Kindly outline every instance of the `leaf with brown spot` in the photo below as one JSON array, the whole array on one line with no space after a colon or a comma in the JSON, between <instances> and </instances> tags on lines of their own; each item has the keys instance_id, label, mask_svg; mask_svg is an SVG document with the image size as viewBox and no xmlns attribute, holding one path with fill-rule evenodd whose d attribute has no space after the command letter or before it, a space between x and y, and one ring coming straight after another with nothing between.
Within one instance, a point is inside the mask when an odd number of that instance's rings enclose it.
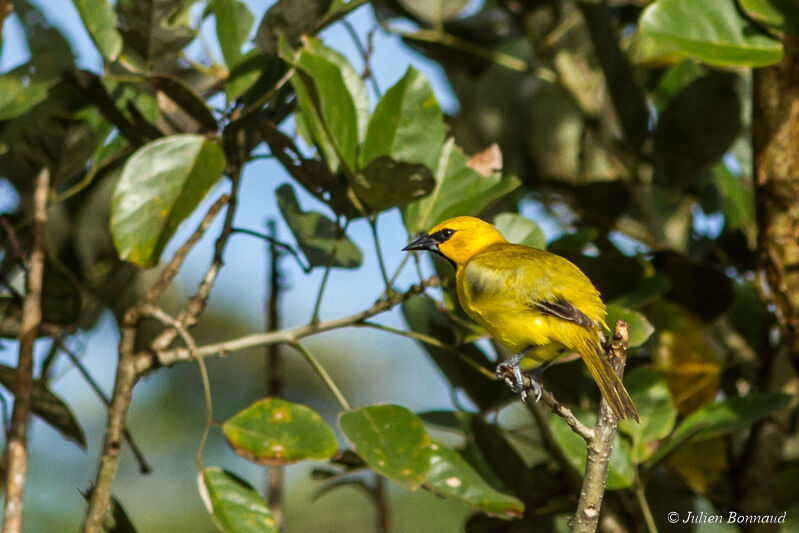
<instances>
[{"instance_id":1,"label":"leaf with brown spot","mask_svg":"<svg viewBox=\"0 0 799 533\"><path fill-rule=\"evenodd\" d=\"M337 449L337 440L331 427L324 422L319 414L308 407L276 398L266 398L256 402L235 415L224 423L223 430L229 444L237 454L259 464L269 465L286 464L308 459L326 460L333 456Z\"/></svg>"}]
</instances>

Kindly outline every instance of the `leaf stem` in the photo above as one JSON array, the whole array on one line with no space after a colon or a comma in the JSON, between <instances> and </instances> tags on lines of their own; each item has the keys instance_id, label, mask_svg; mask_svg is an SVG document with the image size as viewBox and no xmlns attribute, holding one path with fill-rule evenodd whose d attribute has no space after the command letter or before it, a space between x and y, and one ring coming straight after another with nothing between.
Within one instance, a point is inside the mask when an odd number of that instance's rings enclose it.
<instances>
[{"instance_id":1,"label":"leaf stem","mask_svg":"<svg viewBox=\"0 0 799 533\"><path fill-rule=\"evenodd\" d=\"M314 356L303 346L298 341L294 341L289 343L295 350L299 351L317 373L334 396L341 407L347 411L351 410L351 407L333 380L324 368Z\"/></svg>"},{"instance_id":2,"label":"leaf stem","mask_svg":"<svg viewBox=\"0 0 799 533\"><path fill-rule=\"evenodd\" d=\"M386 293L391 290L391 286L381 249L377 229L377 219L378 215L369 218L369 223L375 247L379 268L385 287Z\"/></svg>"}]
</instances>

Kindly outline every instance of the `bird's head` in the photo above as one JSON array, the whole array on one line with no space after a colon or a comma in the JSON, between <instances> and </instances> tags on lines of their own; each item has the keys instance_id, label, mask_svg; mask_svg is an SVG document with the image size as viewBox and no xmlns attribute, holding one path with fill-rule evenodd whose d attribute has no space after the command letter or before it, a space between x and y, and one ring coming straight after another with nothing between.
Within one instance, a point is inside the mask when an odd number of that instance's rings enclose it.
<instances>
[{"instance_id":1,"label":"bird's head","mask_svg":"<svg viewBox=\"0 0 799 533\"><path fill-rule=\"evenodd\" d=\"M415 240L403 249L405 251L424 250L433 252L450 261L456 268L463 265L476 254L488 246L494 244L507 242L501 234L490 224L474 217L461 216L446 220L430 230L428 234Z\"/></svg>"}]
</instances>

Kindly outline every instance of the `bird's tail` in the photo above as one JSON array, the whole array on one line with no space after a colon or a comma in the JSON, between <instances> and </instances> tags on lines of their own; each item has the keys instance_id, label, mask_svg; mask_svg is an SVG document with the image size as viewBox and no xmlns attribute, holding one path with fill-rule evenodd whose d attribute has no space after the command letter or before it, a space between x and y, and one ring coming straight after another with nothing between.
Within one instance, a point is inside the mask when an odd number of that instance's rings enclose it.
<instances>
[{"instance_id":1,"label":"bird's tail","mask_svg":"<svg viewBox=\"0 0 799 533\"><path fill-rule=\"evenodd\" d=\"M610 362L598 342L591 339L581 339L578 349L581 356L598 386L603 397L619 420L630 416L640 423L638 412L621 380L615 372Z\"/></svg>"}]
</instances>

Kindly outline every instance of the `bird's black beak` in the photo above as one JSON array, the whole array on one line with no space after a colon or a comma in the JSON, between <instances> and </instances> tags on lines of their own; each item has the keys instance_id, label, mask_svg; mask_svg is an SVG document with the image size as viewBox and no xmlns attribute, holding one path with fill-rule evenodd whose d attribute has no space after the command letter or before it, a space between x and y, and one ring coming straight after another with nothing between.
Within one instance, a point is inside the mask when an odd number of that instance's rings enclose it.
<instances>
[{"instance_id":1,"label":"bird's black beak","mask_svg":"<svg viewBox=\"0 0 799 533\"><path fill-rule=\"evenodd\" d=\"M439 241L429 235L426 235L415 240L402 249L402 251L430 251L434 252L438 250Z\"/></svg>"}]
</instances>

